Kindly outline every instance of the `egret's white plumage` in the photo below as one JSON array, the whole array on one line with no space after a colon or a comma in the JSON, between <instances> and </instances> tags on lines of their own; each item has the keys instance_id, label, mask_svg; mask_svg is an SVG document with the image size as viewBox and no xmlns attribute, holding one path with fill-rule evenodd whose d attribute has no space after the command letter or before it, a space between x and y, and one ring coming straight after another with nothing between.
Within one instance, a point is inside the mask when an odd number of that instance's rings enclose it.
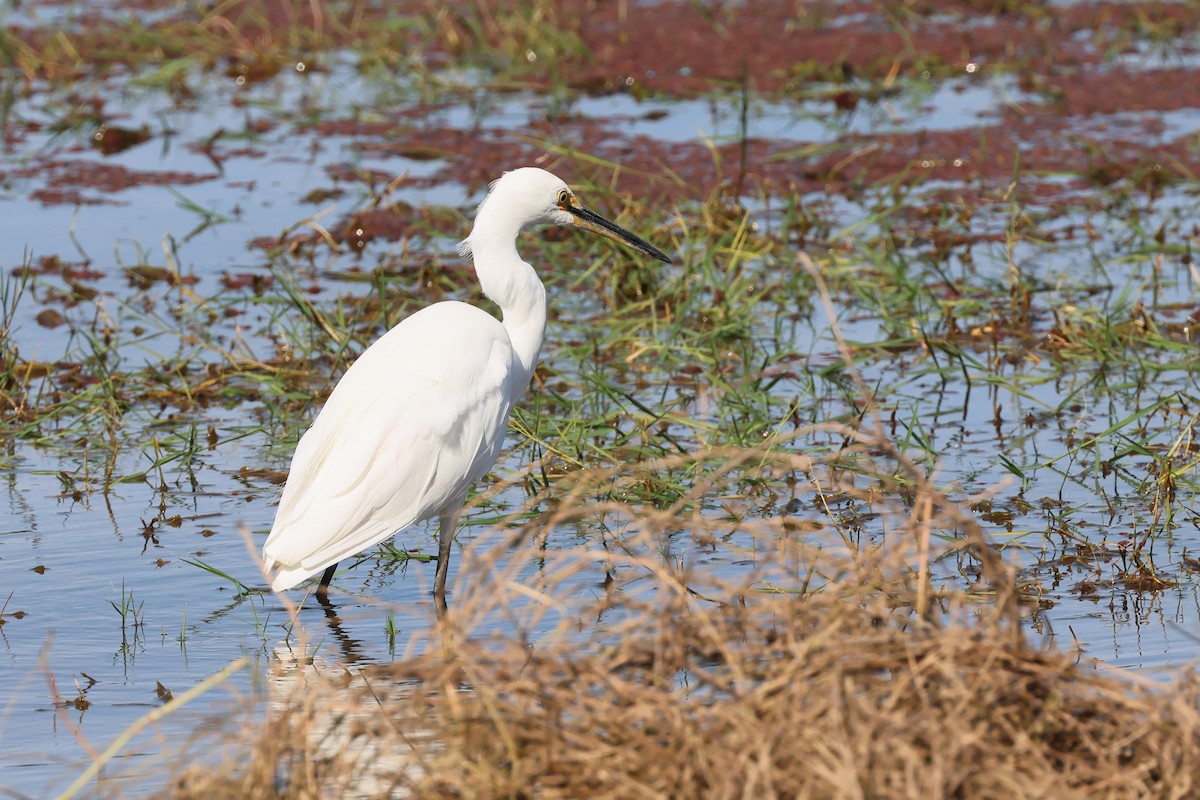
<instances>
[{"instance_id":1,"label":"egret's white plumage","mask_svg":"<svg viewBox=\"0 0 1200 800\"><path fill-rule=\"evenodd\" d=\"M468 486L486 473L497 457L511 402L523 387L514 386L513 350L502 324L474 306L451 302L428 306L388 332L367 350L339 382L320 415L299 443L265 554L279 566L271 586L278 591L287 588L411 524L440 514L446 505L462 505ZM474 344L469 349L445 334L446 326L470 336ZM446 370L451 363L463 369Z\"/></svg>"},{"instance_id":2,"label":"egret's white plumage","mask_svg":"<svg viewBox=\"0 0 1200 800\"><path fill-rule=\"evenodd\" d=\"M323 570L328 570L319 590L323 591L334 566L341 560L374 545L415 522L439 518L439 562L434 585L439 607L444 609L444 587L451 541L468 489L492 467L501 450L510 409L527 390L543 340L546 320L546 292L534 269L517 254L516 237L522 228L537 223L576 225L611 237L667 262L667 256L643 241L580 206L563 181L538 168L519 168L497 180L478 210L472 231L459 250L472 257L482 289L502 310L502 323L479 308L455 301L436 303L411 315L370 346L342 377L318 417L297 446L273 527L262 550L273 590L282 591Z\"/></svg>"}]
</instances>

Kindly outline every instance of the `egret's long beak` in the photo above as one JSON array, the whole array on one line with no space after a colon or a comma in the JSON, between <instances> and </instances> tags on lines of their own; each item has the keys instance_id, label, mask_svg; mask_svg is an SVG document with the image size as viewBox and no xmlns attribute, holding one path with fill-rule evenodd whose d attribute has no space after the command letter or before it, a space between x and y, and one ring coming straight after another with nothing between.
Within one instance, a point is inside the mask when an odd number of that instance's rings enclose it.
<instances>
[{"instance_id":1,"label":"egret's long beak","mask_svg":"<svg viewBox=\"0 0 1200 800\"><path fill-rule=\"evenodd\" d=\"M566 211L573 215L576 225L632 247L643 253L670 264L672 260L655 247L633 234L590 210L572 204L568 204L561 207Z\"/></svg>"}]
</instances>

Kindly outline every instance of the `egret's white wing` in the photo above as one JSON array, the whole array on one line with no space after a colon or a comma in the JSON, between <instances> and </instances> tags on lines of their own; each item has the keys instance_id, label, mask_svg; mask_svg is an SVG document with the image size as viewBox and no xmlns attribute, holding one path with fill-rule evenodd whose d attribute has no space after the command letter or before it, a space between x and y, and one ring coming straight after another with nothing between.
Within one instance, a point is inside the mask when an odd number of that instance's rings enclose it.
<instances>
[{"instance_id":1,"label":"egret's white wing","mask_svg":"<svg viewBox=\"0 0 1200 800\"><path fill-rule=\"evenodd\" d=\"M501 448L512 397L513 355L507 332L497 320L481 310L463 303L446 302L428 306L402 322L369 347L342 377L320 414L298 445L274 524L263 551L269 567L276 569L273 589L287 589L335 562L374 545L404 527L460 506L470 485L490 469Z\"/></svg>"}]
</instances>

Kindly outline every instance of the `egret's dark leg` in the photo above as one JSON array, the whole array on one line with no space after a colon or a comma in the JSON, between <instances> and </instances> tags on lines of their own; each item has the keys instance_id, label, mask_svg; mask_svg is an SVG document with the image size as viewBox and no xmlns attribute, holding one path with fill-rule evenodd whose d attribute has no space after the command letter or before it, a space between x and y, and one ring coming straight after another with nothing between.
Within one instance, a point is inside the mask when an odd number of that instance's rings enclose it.
<instances>
[{"instance_id":1,"label":"egret's dark leg","mask_svg":"<svg viewBox=\"0 0 1200 800\"><path fill-rule=\"evenodd\" d=\"M438 561L435 576L435 585L434 594L439 617L446 612L445 586L447 577L451 549L459 517L462 509L440 516L439 521L438 541L439 545Z\"/></svg>"},{"instance_id":2,"label":"egret's dark leg","mask_svg":"<svg viewBox=\"0 0 1200 800\"><path fill-rule=\"evenodd\" d=\"M328 597L328 589L337 569L338 563L334 563L325 570L321 578L316 591L316 596L318 600L326 600Z\"/></svg>"}]
</instances>

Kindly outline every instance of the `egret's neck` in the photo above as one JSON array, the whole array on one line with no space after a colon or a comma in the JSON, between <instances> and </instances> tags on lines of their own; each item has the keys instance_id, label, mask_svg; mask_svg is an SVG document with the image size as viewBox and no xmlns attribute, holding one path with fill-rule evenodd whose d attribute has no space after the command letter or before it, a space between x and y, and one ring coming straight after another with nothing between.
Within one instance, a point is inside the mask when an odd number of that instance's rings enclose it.
<instances>
[{"instance_id":1,"label":"egret's neck","mask_svg":"<svg viewBox=\"0 0 1200 800\"><path fill-rule=\"evenodd\" d=\"M503 324L508 333L522 372L518 385L517 396L523 394L533 373L544 337L547 312L545 290L534 269L520 257L516 249L515 241L518 230L490 230L482 213L469 238L475 269L484 294L500 306Z\"/></svg>"}]
</instances>

